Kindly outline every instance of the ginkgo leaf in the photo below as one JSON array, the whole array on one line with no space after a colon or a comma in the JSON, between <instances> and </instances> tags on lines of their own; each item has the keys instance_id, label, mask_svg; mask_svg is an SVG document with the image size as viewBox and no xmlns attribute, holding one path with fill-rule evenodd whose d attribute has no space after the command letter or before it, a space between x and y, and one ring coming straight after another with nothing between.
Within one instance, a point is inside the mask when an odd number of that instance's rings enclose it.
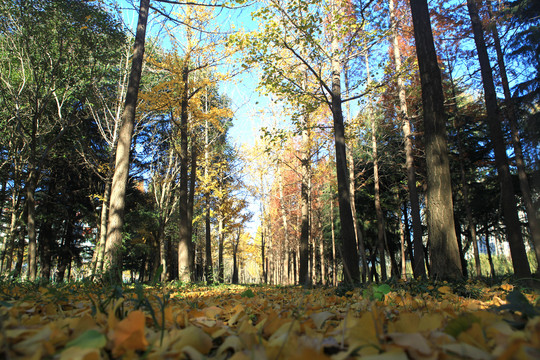
<instances>
[{"instance_id":1,"label":"ginkgo leaf","mask_svg":"<svg viewBox=\"0 0 540 360\"><path fill-rule=\"evenodd\" d=\"M112 333L111 339L113 342L113 354L116 356L122 355L126 350L144 350L148 345L144 332L145 326L145 316L143 312L139 311L130 312L127 317L121 321L117 323Z\"/></svg>"},{"instance_id":2,"label":"ginkgo leaf","mask_svg":"<svg viewBox=\"0 0 540 360\"><path fill-rule=\"evenodd\" d=\"M60 356L60 360L97 360L101 359L99 349L93 348L86 348L75 346L67 348L61 352Z\"/></svg>"},{"instance_id":3,"label":"ginkgo leaf","mask_svg":"<svg viewBox=\"0 0 540 360\"><path fill-rule=\"evenodd\" d=\"M494 356L486 352L471 345L464 343L456 343L452 344L446 344L441 347L445 350L450 353L458 356L462 359L487 360L490 360L495 358Z\"/></svg>"},{"instance_id":4,"label":"ginkgo leaf","mask_svg":"<svg viewBox=\"0 0 540 360\"><path fill-rule=\"evenodd\" d=\"M88 330L75 339L71 341L66 344L66 348L74 346L80 348L84 349L101 348L105 346L107 341L105 335L100 332L96 330Z\"/></svg>"},{"instance_id":5,"label":"ginkgo leaf","mask_svg":"<svg viewBox=\"0 0 540 360\"><path fill-rule=\"evenodd\" d=\"M408 350L413 350L423 355L430 355L433 351L430 346L428 341L419 333L393 333L387 335L395 344Z\"/></svg>"},{"instance_id":6,"label":"ginkgo leaf","mask_svg":"<svg viewBox=\"0 0 540 360\"><path fill-rule=\"evenodd\" d=\"M190 346L195 349L202 354L207 354L212 348L212 338L206 333L201 329L195 326L190 326L178 332L179 340L172 345L173 349L180 351L186 346Z\"/></svg>"},{"instance_id":7,"label":"ginkgo leaf","mask_svg":"<svg viewBox=\"0 0 540 360\"><path fill-rule=\"evenodd\" d=\"M319 312L311 314L310 317L313 321L317 329L321 329L325 321L335 316L333 313L326 311L322 312Z\"/></svg>"}]
</instances>

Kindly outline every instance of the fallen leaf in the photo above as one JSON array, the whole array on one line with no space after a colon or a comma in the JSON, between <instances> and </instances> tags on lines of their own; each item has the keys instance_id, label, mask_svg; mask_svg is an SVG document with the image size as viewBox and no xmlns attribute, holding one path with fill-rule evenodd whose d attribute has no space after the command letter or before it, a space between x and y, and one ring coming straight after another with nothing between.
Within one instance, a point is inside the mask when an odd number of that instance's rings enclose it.
<instances>
[{"instance_id":1,"label":"fallen leaf","mask_svg":"<svg viewBox=\"0 0 540 360\"><path fill-rule=\"evenodd\" d=\"M113 342L113 347L112 351L114 356L119 356L123 354L128 350L145 350L148 345L144 332L145 324L145 316L143 312L139 311L133 311L124 319L117 323L113 330L111 338Z\"/></svg>"}]
</instances>

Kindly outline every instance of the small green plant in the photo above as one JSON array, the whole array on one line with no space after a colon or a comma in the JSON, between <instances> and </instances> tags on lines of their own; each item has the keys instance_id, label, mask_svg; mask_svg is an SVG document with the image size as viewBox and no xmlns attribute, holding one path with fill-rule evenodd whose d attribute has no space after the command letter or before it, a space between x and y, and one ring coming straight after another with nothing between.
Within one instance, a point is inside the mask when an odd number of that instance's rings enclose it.
<instances>
[{"instance_id":1,"label":"small green plant","mask_svg":"<svg viewBox=\"0 0 540 360\"><path fill-rule=\"evenodd\" d=\"M369 287L366 289L364 289L362 293L364 298L372 300L376 300L380 301L384 299L385 295L389 293L391 291L391 287L387 284L382 284L378 285L373 285Z\"/></svg>"}]
</instances>

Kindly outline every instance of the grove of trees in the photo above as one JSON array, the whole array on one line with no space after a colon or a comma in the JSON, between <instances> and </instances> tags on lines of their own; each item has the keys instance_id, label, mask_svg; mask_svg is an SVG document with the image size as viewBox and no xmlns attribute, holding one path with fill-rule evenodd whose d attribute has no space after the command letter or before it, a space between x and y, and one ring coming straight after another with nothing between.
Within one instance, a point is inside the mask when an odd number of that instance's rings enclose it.
<instances>
[{"instance_id":1,"label":"grove of trees","mask_svg":"<svg viewBox=\"0 0 540 360\"><path fill-rule=\"evenodd\" d=\"M163 282L257 282L292 285L331 285L415 278L451 280L512 274L522 280L536 275L540 262L540 3L532 0L499 1L381 0L266 0L254 3L205 1L143 0L138 3L77 0L0 0L0 277L44 282L73 280ZM255 75L260 109L250 116L241 110L227 85ZM256 139L234 139L236 119L247 115L260 129ZM127 25L120 7L128 5L139 15L136 29ZM251 29L231 26L235 19L250 17Z\"/></svg>"}]
</instances>

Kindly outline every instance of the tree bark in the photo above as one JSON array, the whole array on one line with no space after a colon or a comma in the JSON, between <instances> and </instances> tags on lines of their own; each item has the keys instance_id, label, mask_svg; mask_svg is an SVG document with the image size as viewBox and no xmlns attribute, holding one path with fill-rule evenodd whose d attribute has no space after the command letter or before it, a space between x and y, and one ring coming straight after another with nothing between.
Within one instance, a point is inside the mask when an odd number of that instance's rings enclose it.
<instances>
[{"instance_id":1,"label":"tree bark","mask_svg":"<svg viewBox=\"0 0 540 360\"><path fill-rule=\"evenodd\" d=\"M397 86L400 110L399 115L402 119L402 127L406 157L407 182L409 193L409 199L411 206L411 215L413 227L414 260L413 263L413 274L415 278L426 277L424 261L423 244L422 236L423 234L420 214L419 197L416 185L416 168L414 164L413 148L412 143L411 125L407 105L405 88L401 72L401 57L398 38L398 31L397 20L395 15L394 0L389 0L389 10L392 29L392 36L395 68L397 73Z\"/></svg>"},{"instance_id":2,"label":"tree bark","mask_svg":"<svg viewBox=\"0 0 540 360\"><path fill-rule=\"evenodd\" d=\"M309 183L310 169L308 148L309 136L307 130L308 122L307 118L304 118L302 124L302 139L300 160L301 164L301 223L300 246L299 283L302 285L311 285L311 279L309 275L309 243L310 239L309 216Z\"/></svg>"},{"instance_id":3,"label":"tree bark","mask_svg":"<svg viewBox=\"0 0 540 360\"><path fill-rule=\"evenodd\" d=\"M341 223L342 253L345 274L348 282L355 283L360 281L359 261L354 234L354 228L350 200L349 182L347 165L345 135L341 96L341 66L338 54L338 40L335 34L332 44L333 55L332 58L332 82L331 107L333 118L336 166L337 174L339 211Z\"/></svg>"},{"instance_id":4,"label":"tree bark","mask_svg":"<svg viewBox=\"0 0 540 360\"><path fill-rule=\"evenodd\" d=\"M191 240L188 233L188 166L189 162L188 157L188 105L189 77L188 60L186 57L182 72L183 90L181 96L180 135L180 178L179 201L179 237L178 262L179 280L185 283L189 283L191 278L189 266L189 254L190 248L189 244Z\"/></svg>"},{"instance_id":5,"label":"tree bark","mask_svg":"<svg viewBox=\"0 0 540 360\"><path fill-rule=\"evenodd\" d=\"M28 249L28 268L27 277L29 281L35 281L37 273L37 263L36 255L37 245L36 220L35 197L35 190L37 186L38 176L34 167L30 162L31 169L26 188L27 221Z\"/></svg>"},{"instance_id":6,"label":"tree bark","mask_svg":"<svg viewBox=\"0 0 540 360\"><path fill-rule=\"evenodd\" d=\"M107 233L107 219L109 212L112 180L109 177L105 182L104 198L103 198L101 211L100 218L100 227L98 243L96 244L94 266L94 274L98 274L102 273L103 269L104 252L106 247Z\"/></svg>"},{"instance_id":7,"label":"tree bark","mask_svg":"<svg viewBox=\"0 0 540 360\"><path fill-rule=\"evenodd\" d=\"M352 152L352 146L351 149L347 154L349 166L349 180L351 209L352 213L355 236L362 266L362 271L361 278L362 282L366 282L368 271L368 267L365 246L363 238L360 224L356 214L355 195L356 190L355 183L355 175L354 158Z\"/></svg>"},{"instance_id":8,"label":"tree bark","mask_svg":"<svg viewBox=\"0 0 540 360\"><path fill-rule=\"evenodd\" d=\"M386 281L387 277L385 253L384 217L381 204L380 195L380 185L378 167L377 138L376 140L376 124L374 119L372 119L372 150L373 162L374 184L374 199L377 221L377 246L380 260L381 276L382 281Z\"/></svg>"},{"instance_id":9,"label":"tree bark","mask_svg":"<svg viewBox=\"0 0 540 360\"><path fill-rule=\"evenodd\" d=\"M190 281L195 281L195 245L192 240L193 234L193 223L194 205L194 201L196 182L196 176L198 153L196 146L196 142L195 137L192 137L191 154L191 169L189 181L189 189L187 207L187 225L188 247L188 265L190 277Z\"/></svg>"},{"instance_id":10,"label":"tree bark","mask_svg":"<svg viewBox=\"0 0 540 360\"><path fill-rule=\"evenodd\" d=\"M122 281L122 229L124 221L125 196L129 172L131 143L132 140L139 87L142 73L142 68L145 46L145 38L150 0L141 0L140 5L138 22L134 46L134 50L132 64L125 101L124 110L122 116L122 123L119 133L119 138L116 151L116 158L115 169L112 182L111 195L111 203L108 224L107 240L105 251L105 260L107 268L111 273L112 280L119 283Z\"/></svg>"},{"instance_id":11,"label":"tree bark","mask_svg":"<svg viewBox=\"0 0 540 360\"><path fill-rule=\"evenodd\" d=\"M337 266L336 251L335 240L334 219L334 202L333 195L330 201L330 215L331 229L332 251L332 274L333 286L337 286ZM367 277L367 272L366 275Z\"/></svg>"},{"instance_id":12,"label":"tree bark","mask_svg":"<svg viewBox=\"0 0 540 360\"><path fill-rule=\"evenodd\" d=\"M434 45L427 0L410 0L410 5L414 29L414 34L422 88L422 98L424 117L425 139L428 189L427 194L427 220L431 257L431 273L434 278L441 279L460 279L462 275L458 246L454 227L451 183L446 134L446 120L441 75Z\"/></svg>"},{"instance_id":13,"label":"tree bark","mask_svg":"<svg viewBox=\"0 0 540 360\"><path fill-rule=\"evenodd\" d=\"M475 0L467 0L467 4L471 21L482 76L488 123L495 155L495 160L501 191L501 196L503 212L504 216L503 220L506 226L506 233L509 244L515 275L519 278L530 278L531 273L521 232L521 228L518 216L516 201L514 194L512 181L506 153L506 147L501 126L501 121L497 101L497 97L495 88L481 21L478 12L477 4Z\"/></svg>"}]
</instances>

